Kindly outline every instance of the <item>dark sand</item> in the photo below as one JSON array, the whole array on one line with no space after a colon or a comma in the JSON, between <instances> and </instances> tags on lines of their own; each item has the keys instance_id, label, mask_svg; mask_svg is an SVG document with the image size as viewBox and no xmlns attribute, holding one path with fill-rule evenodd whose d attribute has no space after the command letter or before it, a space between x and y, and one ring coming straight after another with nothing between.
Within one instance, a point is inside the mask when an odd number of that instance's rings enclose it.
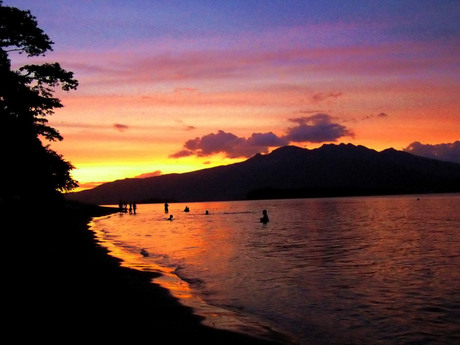
<instances>
[{"instance_id":1,"label":"dark sand","mask_svg":"<svg viewBox=\"0 0 460 345\"><path fill-rule=\"evenodd\" d=\"M9 210L3 209L2 244L7 254L2 261L3 273L3 315L7 321L3 324L4 336L11 336L15 343L25 340L58 342L64 344L77 341L101 341L108 343L113 340L134 342L139 341L157 344L178 344L187 341L203 344L273 344L278 342L253 338L242 334L210 328L200 324L200 317L194 315L191 309L182 305L164 289L150 282L155 274L121 267L118 260L110 256L105 249L96 243L93 233L87 229L91 217L112 213L114 209L76 206L54 207L47 205L37 205L34 211L19 206Z\"/></svg>"}]
</instances>

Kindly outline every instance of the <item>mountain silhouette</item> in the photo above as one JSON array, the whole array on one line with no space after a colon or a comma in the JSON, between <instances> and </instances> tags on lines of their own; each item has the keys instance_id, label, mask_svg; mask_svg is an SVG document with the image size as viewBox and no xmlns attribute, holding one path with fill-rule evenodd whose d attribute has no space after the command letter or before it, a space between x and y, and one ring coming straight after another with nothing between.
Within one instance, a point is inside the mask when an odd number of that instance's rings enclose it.
<instances>
[{"instance_id":1,"label":"mountain silhouette","mask_svg":"<svg viewBox=\"0 0 460 345\"><path fill-rule=\"evenodd\" d=\"M215 201L253 199L338 196L400 194L446 192L460 192L460 164L440 161L416 156L406 152L389 149L379 152L365 147L348 144L333 145L329 144L312 150L291 146L282 147L266 155L257 154L248 160L231 165L215 167L187 173L162 175L148 178L129 178L103 184L93 189L67 194L68 198L88 203L105 204L116 204L120 200L143 202L186 201Z\"/></svg>"}]
</instances>

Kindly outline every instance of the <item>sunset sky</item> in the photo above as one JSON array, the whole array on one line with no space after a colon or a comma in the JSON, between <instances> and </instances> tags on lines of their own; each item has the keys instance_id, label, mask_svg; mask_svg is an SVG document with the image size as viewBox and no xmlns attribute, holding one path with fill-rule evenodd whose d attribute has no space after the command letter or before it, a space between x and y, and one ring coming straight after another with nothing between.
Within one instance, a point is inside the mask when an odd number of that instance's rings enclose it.
<instances>
[{"instance_id":1,"label":"sunset sky","mask_svg":"<svg viewBox=\"0 0 460 345\"><path fill-rule=\"evenodd\" d=\"M64 105L50 120L50 124L59 130L65 140L51 145L76 167L73 174L83 188L120 178L190 171L243 160L259 152L266 153L280 146L290 144L312 149L327 143L351 143L379 150L387 148L404 149L415 142L420 142L422 148L444 147L450 150L460 138L460 24L460 1L414 0L383 1L363 0L311 1L271 0L183 1L113 0L4 0L4 5L31 10L39 25L55 43L53 52L32 60L38 62L60 62L64 68L73 71L81 84L76 92L57 92ZM11 56L16 67L28 61L24 56Z\"/></svg>"}]
</instances>

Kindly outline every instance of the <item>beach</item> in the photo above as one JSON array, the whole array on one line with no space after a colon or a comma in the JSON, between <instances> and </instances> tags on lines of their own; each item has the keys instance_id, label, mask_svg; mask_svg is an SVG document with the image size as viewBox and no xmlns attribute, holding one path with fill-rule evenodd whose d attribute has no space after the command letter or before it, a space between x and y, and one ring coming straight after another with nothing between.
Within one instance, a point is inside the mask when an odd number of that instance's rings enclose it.
<instances>
[{"instance_id":1,"label":"beach","mask_svg":"<svg viewBox=\"0 0 460 345\"><path fill-rule=\"evenodd\" d=\"M16 339L28 339L66 342L89 339L109 341L123 339L150 341L159 344L192 341L202 344L277 344L277 340L258 339L242 334L212 328L200 324L201 318L193 314L193 310L180 304L167 290L151 282L156 273L139 271L121 266L119 260L109 255L106 249L98 245L93 233L87 229L92 217L113 213L116 209L83 206L76 204L61 206L39 205L32 207L14 207L3 210L4 220L11 219L4 231L7 258L3 263L8 279L4 280L5 313L9 316L4 329Z\"/></svg>"}]
</instances>

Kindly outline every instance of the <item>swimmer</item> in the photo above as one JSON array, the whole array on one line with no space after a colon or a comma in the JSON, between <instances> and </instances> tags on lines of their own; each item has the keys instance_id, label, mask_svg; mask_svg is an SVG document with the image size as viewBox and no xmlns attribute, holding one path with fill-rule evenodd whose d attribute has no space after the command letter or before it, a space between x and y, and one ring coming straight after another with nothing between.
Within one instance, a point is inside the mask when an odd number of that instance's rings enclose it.
<instances>
[{"instance_id":1,"label":"swimmer","mask_svg":"<svg viewBox=\"0 0 460 345\"><path fill-rule=\"evenodd\" d=\"M269 222L269 220L268 215L266 210L264 210L262 211L263 215L260 219L260 222L265 224Z\"/></svg>"}]
</instances>

